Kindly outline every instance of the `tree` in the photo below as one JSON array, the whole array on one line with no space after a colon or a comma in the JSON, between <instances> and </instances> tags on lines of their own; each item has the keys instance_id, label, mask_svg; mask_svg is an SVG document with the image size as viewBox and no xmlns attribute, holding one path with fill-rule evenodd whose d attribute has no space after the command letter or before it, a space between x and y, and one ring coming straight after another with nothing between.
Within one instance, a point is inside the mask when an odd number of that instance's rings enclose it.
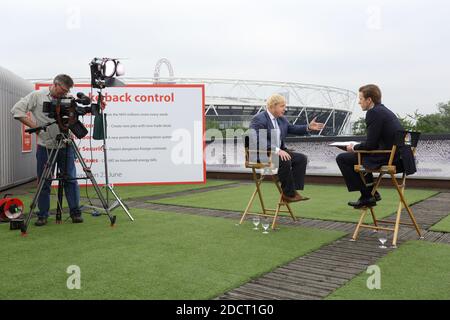
<instances>
[{"instance_id":1,"label":"tree","mask_svg":"<svg viewBox=\"0 0 450 320\"><path fill-rule=\"evenodd\" d=\"M437 113L422 116L417 120L415 129L423 133L450 133L450 101L446 103L439 103L438 108L439 112Z\"/></svg>"},{"instance_id":2,"label":"tree","mask_svg":"<svg viewBox=\"0 0 450 320\"><path fill-rule=\"evenodd\" d=\"M398 114L396 114L396 115L400 122L402 126L405 130L415 131L417 122L423 115L419 113L417 109L416 109L412 115L410 114L408 114L404 117L402 117Z\"/></svg>"},{"instance_id":3,"label":"tree","mask_svg":"<svg viewBox=\"0 0 450 320\"><path fill-rule=\"evenodd\" d=\"M422 133L450 133L450 100L446 103L438 103L438 112L436 113L425 115L419 113L417 109L415 110L413 114L407 114L404 118L397 114L397 117L405 130L418 131ZM366 128L365 121L364 117L360 117L357 121L354 122L352 129L354 135L366 135Z\"/></svg>"},{"instance_id":4,"label":"tree","mask_svg":"<svg viewBox=\"0 0 450 320\"><path fill-rule=\"evenodd\" d=\"M400 122L402 126L405 130L414 131L415 129L415 124L413 121L413 119L408 119L409 115L407 115L404 117L402 117L398 114L396 114L396 115Z\"/></svg>"}]
</instances>

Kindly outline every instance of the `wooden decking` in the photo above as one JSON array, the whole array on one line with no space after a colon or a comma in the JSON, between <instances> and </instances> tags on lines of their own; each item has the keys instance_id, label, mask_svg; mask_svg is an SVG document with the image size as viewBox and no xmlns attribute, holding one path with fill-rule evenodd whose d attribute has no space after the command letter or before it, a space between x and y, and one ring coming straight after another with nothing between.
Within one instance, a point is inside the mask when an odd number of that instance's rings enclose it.
<instances>
[{"instance_id":1,"label":"wooden decking","mask_svg":"<svg viewBox=\"0 0 450 320\"><path fill-rule=\"evenodd\" d=\"M380 249L378 240L370 229L361 231L357 241L350 241L352 232L357 224L350 223L309 219L302 218L295 222L287 217L280 217L279 223L285 225L310 227L328 230L338 230L348 233L348 235L311 253L301 257L258 278L228 292L216 298L222 300L252 300L257 299L306 300L316 300L324 298L365 270L393 249ZM429 231L427 229L448 215L450 210L450 193L442 193L412 206L416 218L423 231L424 241L438 242L450 244L450 233ZM130 205L133 207L217 217L223 217L238 220L242 214L230 211L196 208L150 203L145 203L140 199ZM398 246L408 240L418 239L417 233L413 228L404 226L400 228ZM385 220L394 220L396 216L392 215ZM407 216L406 211L402 217Z\"/></svg>"}]
</instances>

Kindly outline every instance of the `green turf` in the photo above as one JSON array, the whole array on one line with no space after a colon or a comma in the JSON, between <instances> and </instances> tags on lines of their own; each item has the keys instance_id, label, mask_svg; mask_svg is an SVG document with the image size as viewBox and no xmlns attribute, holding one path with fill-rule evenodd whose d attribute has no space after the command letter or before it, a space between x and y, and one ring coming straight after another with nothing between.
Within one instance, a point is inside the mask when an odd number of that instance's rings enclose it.
<instances>
[{"instance_id":1,"label":"green turf","mask_svg":"<svg viewBox=\"0 0 450 320\"><path fill-rule=\"evenodd\" d=\"M400 247L383 258L377 264L380 269L381 279L381 289L368 289L367 282L372 273L363 272L344 286L340 288L326 298L328 299L360 299L364 300L387 299L407 299L411 300L426 299L443 299L447 300L450 299L450 245L446 244L441 244L419 241L412 241L401 245Z\"/></svg>"},{"instance_id":2,"label":"green turf","mask_svg":"<svg viewBox=\"0 0 450 320\"><path fill-rule=\"evenodd\" d=\"M236 183L236 181L226 180L208 179L205 184L187 184L165 185L154 185L132 186L115 186L114 189L120 198L124 200L141 197L160 195L182 191L195 190L209 187L218 186ZM20 199L24 204L25 214L28 214L32 200L36 191L35 187L26 189L29 193L13 195L12 197ZM86 197L86 188L90 198L98 198L93 188L94 187L80 187L80 197ZM55 212L57 205L57 189L51 189L51 195L50 210ZM64 196L63 203L63 207L67 209L67 201ZM103 194L105 197L105 190L102 186L101 189ZM86 204L85 200L81 199L80 204ZM36 205L35 212L38 211L37 204ZM113 199L110 193L110 202Z\"/></svg>"},{"instance_id":3,"label":"green turf","mask_svg":"<svg viewBox=\"0 0 450 320\"><path fill-rule=\"evenodd\" d=\"M352 222L357 222L360 215L360 210L356 210L348 206L347 201L358 199L359 193L349 193L345 186L308 185L302 194L311 198L310 200L290 204L296 216L307 218ZM227 210L243 212L255 187L253 184L239 187L177 197L178 198L163 199L150 202L169 204ZM395 189L385 188L380 191L382 199L377 205L375 211L379 219L389 215L396 211L398 204L398 194ZM279 194L272 182L263 183L262 192L264 196L264 202L266 207L273 208L279 199ZM437 193L436 192L425 190L410 189L405 192L407 200L411 204L427 198ZM259 199L255 198L253 210L260 210ZM371 222L368 216L366 221Z\"/></svg>"},{"instance_id":4,"label":"green turf","mask_svg":"<svg viewBox=\"0 0 450 320\"><path fill-rule=\"evenodd\" d=\"M192 184L181 184L159 185L151 185L129 186L114 186L114 191L118 194L120 198L125 200L128 199L149 196L161 195L163 194L183 191L192 190L215 186L225 185L229 184L236 183L236 181L226 180L208 179L206 183ZM80 197L87 197L86 193L86 189L89 197L97 197L96 193L93 187L80 186ZM28 191L32 193L36 192L36 188L30 188ZM104 195L105 193L105 187L100 187ZM56 194L55 188L52 192Z\"/></svg>"},{"instance_id":5,"label":"green turf","mask_svg":"<svg viewBox=\"0 0 450 320\"><path fill-rule=\"evenodd\" d=\"M449 232L450 232L450 216L447 216L447 217L443 219L436 224L431 227L430 230L434 231Z\"/></svg>"},{"instance_id":6,"label":"green turf","mask_svg":"<svg viewBox=\"0 0 450 320\"><path fill-rule=\"evenodd\" d=\"M118 222L115 228L109 227L107 217L92 217L85 214L85 223L76 225L69 222L57 226L52 217L49 225L40 228L30 225L28 237L21 238L17 231L9 231L7 225L0 225L0 242L2 246L1 264L3 275L0 284L0 300L5 299L208 299L213 298L258 276L343 236L341 232L283 226L280 230L265 235L260 231L254 231L250 222L236 227L236 221L227 219L131 209L136 221L132 222L118 210ZM65 286L69 275L66 271L69 265L78 265L81 270L81 290L70 290Z\"/></svg>"}]
</instances>

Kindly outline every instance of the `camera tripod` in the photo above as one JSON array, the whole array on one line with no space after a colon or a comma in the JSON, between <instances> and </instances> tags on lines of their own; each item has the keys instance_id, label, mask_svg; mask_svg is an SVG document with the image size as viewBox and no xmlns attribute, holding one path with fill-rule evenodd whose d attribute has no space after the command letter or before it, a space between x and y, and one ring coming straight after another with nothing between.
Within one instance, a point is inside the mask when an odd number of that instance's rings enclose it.
<instances>
[{"instance_id":1,"label":"camera tripod","mask_svg":"<svg viewBox=\"0 0 450 320\"><path fill-rule=\"evenodd\" d=\"M110 220L112 226L114 226L117 217L110 214L110 208L101 191L90 168L86 164L77 146L69 133L59 133L56 137L57 148L52 149L46 163L38 185L38 187L31 204L29 213L22 224L21 228L22 235L26 234L32 214L36 206L36 204L44 186L47 181L55 180L59 180L60 183L58 192L57 223L61 223L61 215L62 209L61 205L62 195L62 186L64 182L66 172L63 173L63 177L55 179L52 178L54 166L57 160L58 153L62 151L64 146L67 148L71 146L75 153L76 157L79 161L87 177L91 182L101 202L104 209ZM114 194L121 205L126 209L125 205L120 200L115 193ZM126 211L132 220L127 210ZM72 179L77 179L76 177Z\"/></svg>"}]
</instances>

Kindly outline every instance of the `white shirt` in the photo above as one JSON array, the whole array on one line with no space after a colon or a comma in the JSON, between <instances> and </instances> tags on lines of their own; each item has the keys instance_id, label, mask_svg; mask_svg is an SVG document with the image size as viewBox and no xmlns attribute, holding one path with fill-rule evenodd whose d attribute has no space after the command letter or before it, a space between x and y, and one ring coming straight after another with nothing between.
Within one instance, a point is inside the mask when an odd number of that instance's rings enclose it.
<instances>
[{"instance_id":1,"label":"white shirt","mask_svg":"<svg viewBox=\"0 0 450 320\"><path fill-rule=\"evenodd\" d=\"M278 124L277 119L271 114L269 110L267 110L269 116L271 120L277 135L276 138L277 138L276 145L275 153L278 154L280 150L281 138L281 131Z\"/></svg>"},{"instance_id":2,"label":"white shirt","mask_svg":"<svg viewBox=\"0 0 450 320\"><path fill-rule=\"evenodd\" d=\"M50 101L50 92L48 86L37 91L33 91L18 101L11 110L11 112L15 118L27 117L27 113L31 112L38 127L44 125L50 122L54 122L55 120L48 117L43 111L43 103L46 101ZM38 135L38 144L48 148L56 148L56 137L60 132L58 125L56 123L48 127L46 131L40 131Z\"/></svg>"}]
</instances>

